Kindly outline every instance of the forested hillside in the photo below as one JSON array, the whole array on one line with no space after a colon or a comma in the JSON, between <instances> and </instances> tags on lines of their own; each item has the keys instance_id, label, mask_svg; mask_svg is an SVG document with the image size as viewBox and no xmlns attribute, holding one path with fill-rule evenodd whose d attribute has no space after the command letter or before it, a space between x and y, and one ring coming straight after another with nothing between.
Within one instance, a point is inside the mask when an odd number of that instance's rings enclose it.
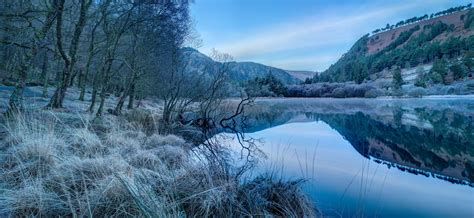
<instances>
[{"instance_id":1,"label":"forested hillside","mask_svg":"<svg viewBox=\"0 0 474 218\"><path fill-rule=\"evenodd\" d=\"M353 81L360 84L365 81L369 81L379 78L384 71L392 71L397 68L407 69L426 64L438 66L425 75L419 75L420 86L443 83L448 84L454 81L469 77L473 67L474 31L474 11L469 5L452 8L432 14L431 16L425 15L401 21L394 25L387 24L385 28L376 30L371 34L366 34L355 43L351 49L325 71L313 78L313 82L338 82Z\"/></svg>"}]
</instances>

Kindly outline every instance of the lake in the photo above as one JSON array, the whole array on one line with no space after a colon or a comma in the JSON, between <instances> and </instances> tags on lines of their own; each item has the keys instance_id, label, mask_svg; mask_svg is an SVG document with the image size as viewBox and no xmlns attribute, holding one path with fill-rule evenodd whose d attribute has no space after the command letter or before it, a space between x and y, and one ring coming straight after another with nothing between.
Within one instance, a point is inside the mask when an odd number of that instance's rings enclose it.
<instances>
[{"instance_id":1,"label":"lake","mask_svg":"<svg viewBox=\"0 0 474 218\"><path fill-rule=\"evenodd\" d=\"M322 213L329 216L357 217L474 217L474 98L421 98L419 99L258 99L253 107L248 110L248 126L245 130L247 136L262 140L260 147L267 157L258 165L256 171L269 171L276 172L286 179L303 178L307 180L302 188L315 203Z\"/></svg>"}]
</instances>

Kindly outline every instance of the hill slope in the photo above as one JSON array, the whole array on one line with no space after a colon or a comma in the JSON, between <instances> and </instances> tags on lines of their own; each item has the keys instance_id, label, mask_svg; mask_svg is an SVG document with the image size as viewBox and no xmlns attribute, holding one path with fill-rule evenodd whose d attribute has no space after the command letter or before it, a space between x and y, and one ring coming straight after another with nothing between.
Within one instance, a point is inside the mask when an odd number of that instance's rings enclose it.
<instances>
[{"instance_id":1,"label":"hill slope","mask_svg":"<svg viewBox=\"0 0 474 218\"><path fill-rule=\"evenodd\" d=\"M402 32L408 31L418 25L420 26L420 30L413 33L412 37L415 37L421 33L425 29L430 25L434 25L441 22L449 26L453 25L452 32L444 34L440 34L432 40L438 40L442 41L451 36L468 36L473 34L473 31L467 28L464 28L464 18L467 14L469 10L465 10L450 14L426 20L421 21L396 28L391 30L375 34L369 37L367 44L367 53L372 54L376 53L388 46L392 43L399 37Z\"/></svg>"},{"instance_id":2,"label":"hill slope","mask_svg":"<svg viewBox=\"0 0 474 218\"><path fill-rule=\"evenodd\" d=\"M337 82L353 81L360 83L373 80L378 78L382 72L386 72L396 67L408 69L421 65L432 64L436 61L443 59L444 63L444 68L440 74L441 79L436 79L426 78L432 83L437 83L446 82L445 78L450 77L450 67L457 65L462 68L464 72L472 70L471 67L459 62L460 58L468 58L472 61L472 51L474 51L474 9L470 9L458 11L441 16L428 19L427 15L420 17L419 21L400 26L396 28L391 27L386 31L377 33L372 35L366 34L355 43L348 52L341 57L338 61L318 76L313 77L314 82L324 81ZM470 73L464 73L453 80L462 79Z\"/></svg>"}]
</instances>

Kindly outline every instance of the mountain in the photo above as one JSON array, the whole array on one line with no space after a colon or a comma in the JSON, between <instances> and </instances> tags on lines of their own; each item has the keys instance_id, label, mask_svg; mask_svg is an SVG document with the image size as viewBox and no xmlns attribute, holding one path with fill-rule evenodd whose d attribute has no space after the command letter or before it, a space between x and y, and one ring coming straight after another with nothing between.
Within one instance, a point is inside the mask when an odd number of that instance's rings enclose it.
<instances>
[{"instance_id":1,"label":"mountain","mask_svg":"<svg viewBox=\"0 0 474 218\"><path fill-rule=\"evenodd\" d=\"M270 73L285 84L296 84L301 82L302 80L286 71L281 69L257 63L251 62L237 62L233 61L228 63L228 74L230 79L238 83L256 78L257 77L262 77L269 73ZM207 56L201 53L197 50L193 48L185 47L187 48L182 48L181 52L187 59L186 63L187 63L186 69L190 72L198 72L211 73L213 69L217 69L222 63L214 60Z\"/></svg>"},{"instance_id":2,"label":"mountain","mask_svg":"<svg viewBox=\"0 0 474 218\"><path fill-rule=\"evenodd\" d=\"M470 5L452 8L434 14L411 18L399 22L395 25L388 24L385 28L375 30L372 34L367 34L355 42L351 49L325 71L313 78L314 82L338 82L353 81L360 83L367 81L372 81L382 78L391 78L391 71L395 68L401 68L404 78L407 70L414 71L417 66L424 66L420 71L425 73L423 80L430 84L441 83L445 84L472 76L474 49L474 11ZM440 67L431 70L433 64ZM416 79L410 78L413 83Z\"/></svg>"},{"instance_id":3,"label":"mountain","mask_svg":"<svg viewBox=\"0 0 474 218\"><path fill-rule=\"evenodd\" d=\"M319 72L307 71L298 71L286 70L287 72L288 73L294 77L297 78L302 81L306 80L308 78L313 78Z\"/></svg>"}]
</instances>

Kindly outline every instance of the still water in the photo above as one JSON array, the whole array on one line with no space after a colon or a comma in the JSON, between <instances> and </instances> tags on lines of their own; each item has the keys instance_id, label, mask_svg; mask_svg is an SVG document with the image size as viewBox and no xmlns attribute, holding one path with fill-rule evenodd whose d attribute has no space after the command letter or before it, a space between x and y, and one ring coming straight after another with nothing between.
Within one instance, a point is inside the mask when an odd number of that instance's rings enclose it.
<instances>
[{"instance_id":1,"label":"still water","mask_svg":"<svg viewBox=\"0 0 474 218\"><path fill-rule=\"evenodd\" d=\"M257 171L276 171L286 179L306 178L307 180L303 188L324 215L350 217L474 217L474 99L466 98L439 98L434 99L261 99L256 101L256 105L249 110L247 136L262 140L260 147L267 157L259 165Z\"/></svg>"}]
</instances>

